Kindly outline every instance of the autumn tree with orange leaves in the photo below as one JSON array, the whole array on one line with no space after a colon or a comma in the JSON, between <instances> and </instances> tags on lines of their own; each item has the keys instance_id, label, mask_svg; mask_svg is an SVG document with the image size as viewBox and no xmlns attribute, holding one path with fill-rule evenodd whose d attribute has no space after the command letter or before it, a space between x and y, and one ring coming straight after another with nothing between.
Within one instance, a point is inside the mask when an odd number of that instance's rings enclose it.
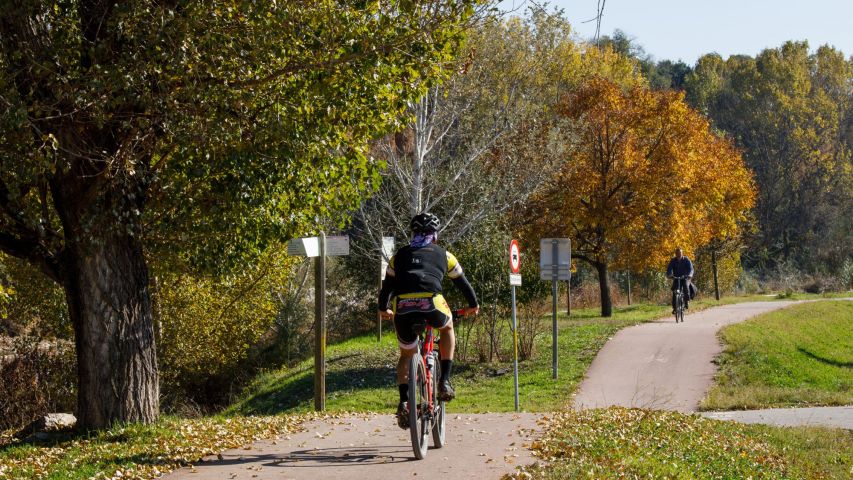
<instances>
[{"instance_id":1,"label":"autumn tree with orange leaves","mask_svg":"<svg viewBox=\"0 0 853 480\"><path fill-rule=\"evenodd\" d=\"M754 201L753 180L740 155L729 140L714 134L704 118L685 104L682 93L654 92L640 85L625 90L610 80L594 77L563 98L556 108L557 116L548 133L551 143L547 154L566 159L560 172L534 196L524 211L528 234L540 236L568 237L572 239L574 257L587 262L596 269L599 278L602 316L611 316L612 308L607 275L609 269L629 269L635 271L664 265L674 248L681 246L689 252L717 238L729 238L736 235Z\"/></svg>"}]
</instances>

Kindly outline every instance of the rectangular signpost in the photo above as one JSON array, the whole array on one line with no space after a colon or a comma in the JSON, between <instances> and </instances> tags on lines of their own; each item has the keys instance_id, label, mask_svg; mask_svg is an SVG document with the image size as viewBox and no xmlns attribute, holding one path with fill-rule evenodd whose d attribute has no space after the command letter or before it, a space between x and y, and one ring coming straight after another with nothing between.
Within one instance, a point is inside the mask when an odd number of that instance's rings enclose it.
<instances>
[{"instance_id":1,"label":"rectangular signpost","mask_svg":"<svg viewBox=\"0 0 853 480\"><path fill-rule=\"evenodd\" d=\"M556 380L558 376L557 361L557 288L559 280L569 281L571 274L571 243L569 238L542 238L540 242L540 280L551 280L552 284L552 378Z\"/></svg>"},{"instance_id":2,"label":"rectangular signpost","mask_svg":"<svg viewBox=\"0 0 853 480\"><path fill-rule=\"evenodd\" d=\"M332 236L327 238L322 231L318 237L309 237L294 239L288 242L287 251L288 255L314 258L315 276L315 372L314 384L315 392L315 410L320 411L325 410L325 364L326 336L326 256L341 256L349 254L349 236Z\"/></svg>"}]
</instances>

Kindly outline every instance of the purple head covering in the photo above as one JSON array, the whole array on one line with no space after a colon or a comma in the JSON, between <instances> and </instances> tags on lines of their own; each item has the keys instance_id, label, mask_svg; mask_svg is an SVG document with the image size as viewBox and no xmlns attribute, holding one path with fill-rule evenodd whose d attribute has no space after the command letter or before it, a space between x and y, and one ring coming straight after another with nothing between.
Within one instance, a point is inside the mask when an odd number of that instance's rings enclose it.
<instances>
[{"instance_id":1,"label":"purple head covering","mask_svg":"<svg viewBox=\"0 0 853 480\"><path fill-rule=\"evenodd\" d=\"M412 248L420 248L430 244L437 240L437 232L432 232L430 233L415 233L415 234L410 244Z\"/></svg>"}]
</instances>

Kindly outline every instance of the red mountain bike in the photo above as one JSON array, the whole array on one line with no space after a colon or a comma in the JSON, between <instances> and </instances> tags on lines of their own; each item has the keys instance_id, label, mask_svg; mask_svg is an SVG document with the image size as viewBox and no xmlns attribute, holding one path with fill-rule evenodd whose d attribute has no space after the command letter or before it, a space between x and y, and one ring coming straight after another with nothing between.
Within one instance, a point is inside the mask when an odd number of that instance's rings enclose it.
<instances>
[{"instance_id":1,"label":"red mountain bike","mask_svg":"<svg viewBox=\"0 0 853 480\"><path fill-rule=\"evenodd\" d=\"M445 402L437 400L438 382L441 374L440 357L437 345L440 339L435 337L433 328L423 322L418 322L413 325L413 330L418 332L418 347L409 364L408 387L409 424L413 451L417 459L425 458L428 448L428 435L432 433L434 448L442 448L445 443L445 419L446 415ZM464 316L464 310L457 310L452 313L454 322L459 318Z\"/></svg>"}]
</instances>

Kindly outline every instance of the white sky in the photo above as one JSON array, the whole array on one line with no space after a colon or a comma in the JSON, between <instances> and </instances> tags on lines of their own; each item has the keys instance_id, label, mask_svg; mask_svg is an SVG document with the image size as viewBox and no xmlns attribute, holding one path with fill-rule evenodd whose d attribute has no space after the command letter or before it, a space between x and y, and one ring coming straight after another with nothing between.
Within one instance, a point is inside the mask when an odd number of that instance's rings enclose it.
<instances>
[{"instance_id":1,"label":"white sky","mask_svg":"<svg viewBox=\"0 0 853 480\"><path fill-rule=\"evenodd\" d=\"M682 60L692 65L701 54L717 52L725 58L734 54L757 55L763 48L780 46L785 40L807 40L812 51L822 44L830 44L843 51L849 58L853 53L853 0L680 0L606 0L601 27L601 35L611 35L615 29L622 29L657 60ZM591 38L595 32L595 22L581 23L595 17L599 0L552 0L547 8L561 7L577 33L584 38ZM520 15L530 3L526 0L502 0L500 9L508 10L523 4ZM544 5L543 1L535 0L536 5Z\"/></svg>"}]
</instances>

